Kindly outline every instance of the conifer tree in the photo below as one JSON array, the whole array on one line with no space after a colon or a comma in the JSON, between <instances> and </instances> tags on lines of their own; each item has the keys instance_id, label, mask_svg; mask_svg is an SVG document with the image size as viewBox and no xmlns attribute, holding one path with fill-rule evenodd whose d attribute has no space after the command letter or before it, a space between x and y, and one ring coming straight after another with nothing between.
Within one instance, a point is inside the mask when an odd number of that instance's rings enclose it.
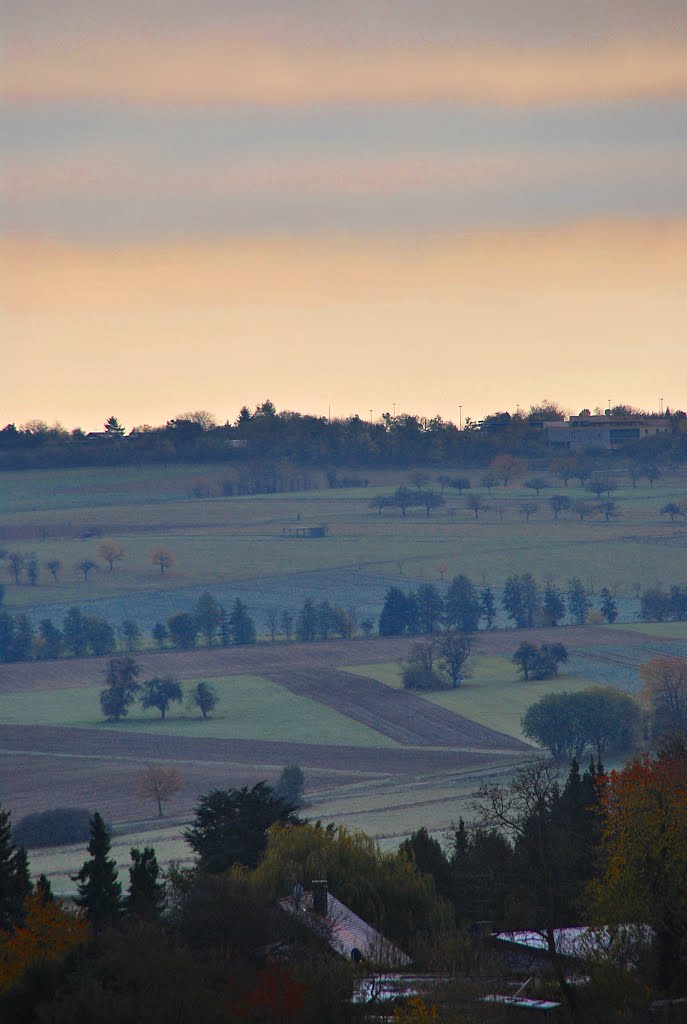
<instances>
[{"instance_id":1,"label":"conifer tree","mask_svg":"<svg viewBox=\"0 0 687 1024\"><path fill-rule=\"evenodd\" d=\"M160 871L154 848L145 847L142 853L138 848L132 848L130 852L132 863L129 869L130 882L127 899L127 909L130 914L149 919L158 918L165 898L165 884L159 881Z\"/></svg>"},{"instance_id":2,"label":"conifer tree","mask_svg":"<svg viewBox=\"0 0 687 1024\"><path fill-rule=\"evenodd\" d=\"M0 930L9 930L16 924L21 923L25 898L30 893L31 888L26 851L23 847L17 849L12 842L10 813L0 808Z\"/></svg>"},{"instance_id":3,"label":"conifer tree","mask_svg":"<svg viewBox=\"0 0 687 1024\"><path fill-rule=\"evenodd\" d=\"M72 877L72 881L78 881L78 896L75 901L78 906L84 909L86 917L91 923L95 931L99 931L106 925L117 921L121 912L121 884L117 879L117 870L113 859L107 858L110 851L110 836L100 814L96 811L90 822L90 832L91 836L88 847L91 859L84 862L83 866L77 875Z\"/></svg>"}]
</instances>

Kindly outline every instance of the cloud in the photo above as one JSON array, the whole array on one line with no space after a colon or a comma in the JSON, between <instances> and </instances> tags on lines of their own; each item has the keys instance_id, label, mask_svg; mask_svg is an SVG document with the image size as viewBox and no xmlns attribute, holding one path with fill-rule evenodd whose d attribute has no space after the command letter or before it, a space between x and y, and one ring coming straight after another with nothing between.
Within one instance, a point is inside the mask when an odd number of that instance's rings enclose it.
<instances>
[{"instance_id":1,"label":"cloud","mask_svg":"<svg viewBox=\"0 0 687 1024\"><path fill-rule=\"evenodd\" d=\"M145 106L226 104L278 107L322 107L345 104L397 104L439 102L493 104L511 107L686 95L687 91L687 48L684 41L619 39L594 44L587 41L550 47L500 44L414 46L410 44L345 47L322 42L309 47L220 31L209 35L140 39L118 36L53 39L16 39L4 62L2 94L10 102L25 103L70 101Z\"/></svg>"}]
</instances>

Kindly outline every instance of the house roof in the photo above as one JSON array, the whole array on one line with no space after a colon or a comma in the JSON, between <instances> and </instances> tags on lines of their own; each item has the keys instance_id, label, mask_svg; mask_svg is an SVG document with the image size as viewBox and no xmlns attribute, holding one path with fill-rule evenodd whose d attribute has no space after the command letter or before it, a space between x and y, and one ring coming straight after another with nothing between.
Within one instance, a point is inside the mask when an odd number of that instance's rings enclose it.
<instances>
[{"instance_id":1,"label":"house roof","mask_svg":"<svg viewBox=\"0 0 687 1024\"><path fill-rule=\"evenodd\" d=\"M629 941L638 941L643 944L650 943L653 933L648 925L621 925L613 929L606 927L593 928L585 926L563 928L554 930L554 939L558 954L569 958L582 959L604 954L615 960L622 955L625 943ZM548 945L546 937L542 932L524 930L493 933L492 937L498 941L516 945L537 952L548 953Z\"/></svg>"},{"instance_id":2,"label":"house roof","mask_svg":"<svg viewBox=\"0 0 687 1024\"><path fill-rule=\"evenodd\" d=\"M308 926L322 936L337 953L350 960L353 949L357 949L365 960L371 961L387 969L407 966L412 962L411 958L334 896L328 893L327 915L314 913L312 892L305 892L298 901L292 896L280 900L280 908L296 916Z\"/></svg>"}]
</instances>

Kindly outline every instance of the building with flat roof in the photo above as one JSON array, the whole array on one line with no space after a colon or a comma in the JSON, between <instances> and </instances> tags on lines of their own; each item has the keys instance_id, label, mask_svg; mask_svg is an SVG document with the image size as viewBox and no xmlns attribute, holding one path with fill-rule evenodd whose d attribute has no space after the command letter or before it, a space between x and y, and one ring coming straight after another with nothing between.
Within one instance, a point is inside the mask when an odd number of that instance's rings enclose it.
<instances>
[{"instance_id":1,"label":"building with flat roof","mask_svg":"<svg viewBox=\"0 0 687 1024\"><path fill-rule=\"evenodd\" d=\"M599 448L607 450L620 449L625 445L670 431L670 422L667 418L637 415L586 415L570 416L567 421L545 422L544 427L547 431L549 446L558 449L574 451L586 448Z\"/></svg>"}]
</instances>

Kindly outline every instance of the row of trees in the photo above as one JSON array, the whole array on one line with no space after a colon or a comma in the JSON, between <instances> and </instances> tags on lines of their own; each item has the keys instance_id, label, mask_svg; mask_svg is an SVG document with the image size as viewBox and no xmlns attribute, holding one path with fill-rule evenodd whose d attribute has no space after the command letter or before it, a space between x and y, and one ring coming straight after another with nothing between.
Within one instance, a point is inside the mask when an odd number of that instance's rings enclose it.
<instances>
[{"instance_id":1,"label":"row of trees","mask_svg":"<svg viewBox=\"0 0 687 1024\"><path fill-rule=\"evenodd\" d=\"M237 465L262 459L278 463L287 460L299 465L348 469L353 466L444 464L488 467L498 455L527 459L549 455L548 440L542 422L564 418L554 402L532 407L527 413L494 412L478 424L468 417L459 426L436 415L430 419L405 413L396 415L386 412L373 421L354 416L334 419L288 411L279 412L268 399L253 410L244 405L234 423L217 424L211 414L203 411L182 414L159 427L140 426L127 435L124 426L111 415L100 433L90 437L78 428L72 432L35 420L18 427L10 423L0 430L0 468L134 464L182 461L234 461ZM684 430L685 412L666 412L672 430L626 446L625 450L629 463L642 468L662 460L682 463L687 457ZM618 405L610 411L625 414L634 410Z\"/></svg>"},{"instance_id":2,"label":"row of trees","mask_svg":"<svg viewBox=\"0 0 687 1024\"><path fill-rule=\"evenodd\" d=\"M41 564L34 552L0 549L0 561L5 561L6 571L16 585L26 584L32 586L39 585L41 568L49 573L54 583L58 583L64 568L62 561L55 557L48 559ZM115 566L127 556L124 548L117 540L105 539L98 544L95 555L111 574L114 570ZM152 548L149 553L150 563L164 575L175 563L174 552L164 546L159 545ZM100 564L91 557L86 557L74 563L73 568L87 582L91 574L101 568Z\"/></svg>"},{"instance_id":3,"label":"row of trees","mask_svg":"<svg viewBox=\"0 0 687 1024\"><path fill-rule=\"evenodd\" d=\"M73 606L66 613L60 629L50 618L41 619L36 630L31 620L25 613L12 614L0 608L0 661L9 662L36 659L52 660L62 656L81 657L89 655L100 656L114 653L119 645L131 654L140 648L144 634L137 620L125 619L116 631L104 616L86 614L77 606ZM201 636L209 647L218 642L223 646L255 644L258 638L255 623L244 602L236 597L229 611L207 592L199 598L191 612L176 613L163 622L156 622L151 631L152 639L160 649L170 645L179 650L189 650L196 647Z\"/></svg>"},{"instance_id":4,"label":"row of trees","mask_svg":"<svg viewBox=\"0 0 687 1024\"><path fill-rule=\"evenodd\" d=\"M444 628L470 633L477 631L483 622L485 628L492 629L498 611L496 597L491 587L477 588L470 578L462 574L453 579L443 595L434 584L423 584L415 591L405 592L394 586L387 591L378 626L380 636L433 634ZM593 606L591 595L577 576L569 580L564 591L549 577L541 588L531 573L509 575L504 585L500 601L502 609L516 628L531 628L541 626L558 626L567 614L573 623L581 625L587 621ZM616 622L618 612L615 597L609 588L604 587L600 592L599 613L607 623Z\"/></svg>"},{"instance_id":5,"label":"row of trees","mask_svg":"<svg viewBox=\"0 0 687 1024\"><path fill-rule=\"evenodd\" d=\"M116 722L127 716L132 705L138 702L143 710L157 709L163 721L172 703L182 704L184 695L180 682L171 676L156 677L139 683L140 667L132 657L111 658L105 672L105 686L100 693L100 706L106 719ZM219 701L219 695L212 685L204 681L199 681L188 695L187 702L189 709L199 709L204 719L210 715Z\"/></svg>"}]
</instances>

